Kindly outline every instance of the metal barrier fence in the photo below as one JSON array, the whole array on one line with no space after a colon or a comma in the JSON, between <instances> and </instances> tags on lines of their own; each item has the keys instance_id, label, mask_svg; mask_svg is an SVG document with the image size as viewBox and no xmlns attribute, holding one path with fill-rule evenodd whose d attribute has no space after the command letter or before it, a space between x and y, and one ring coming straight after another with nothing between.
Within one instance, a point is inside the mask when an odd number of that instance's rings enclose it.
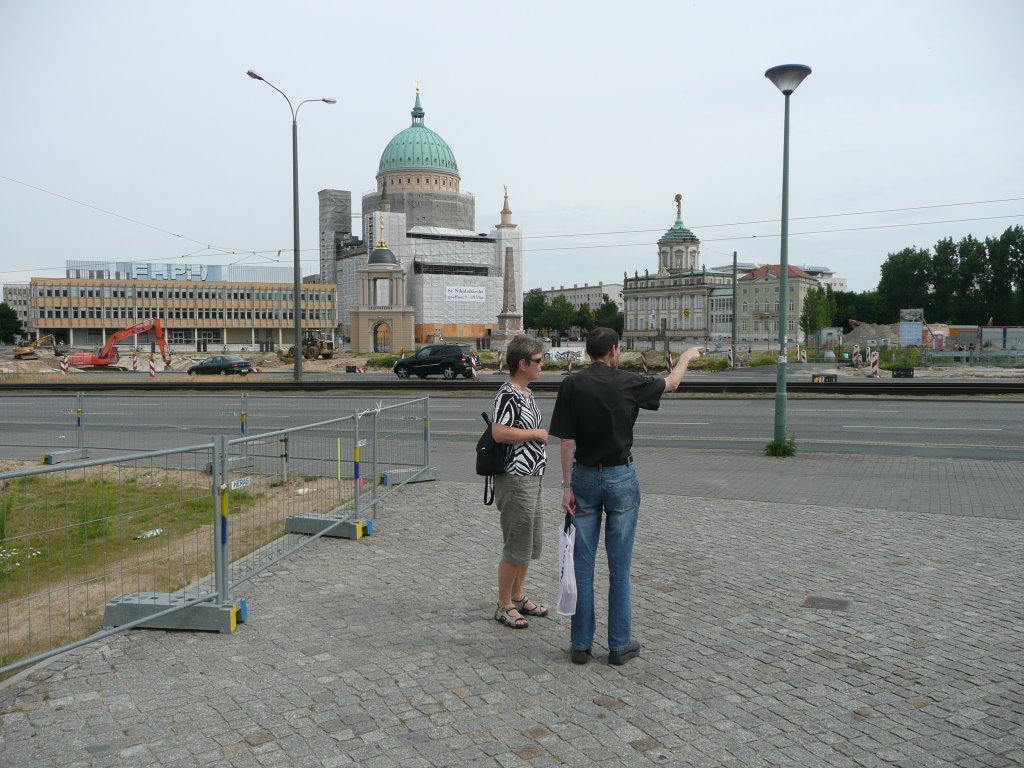
<instances>
[{"instance_id":1,"label":"metal barrier fence","mask_svg":"<svg viewBox=\"0 0 1024 768\"><path fill-rule=\"evenodd\" d=\"M204 392L200 393L93 394L5 394L0 400L0 440L6 456L26 459L55 454L55 462L72 460L80 444L90 456L113 449L118 453L170 448L184 444L206 442L213 433L237 437L302 425L375 407L378 402L385 404L405 401L400 396L378 397L323 394L311 395L276 395Z\"/></svg>"},{"instance_id":2,"label":"metal barrier fence","mask_svg":"<svg viewBox=\"0 0 1024 768\"><path fill-rule=\"evenodd\" d=\"M386 404L379 402L342 416L228 440L223 434L209 442L131 455L0 472L0 675L134 626L232 631L247 611L244 602L231 598L231 590L319 536L355 538L371 533L379 503L407 482L431 478L428 398Z\"/></svg>"}]
</instances>

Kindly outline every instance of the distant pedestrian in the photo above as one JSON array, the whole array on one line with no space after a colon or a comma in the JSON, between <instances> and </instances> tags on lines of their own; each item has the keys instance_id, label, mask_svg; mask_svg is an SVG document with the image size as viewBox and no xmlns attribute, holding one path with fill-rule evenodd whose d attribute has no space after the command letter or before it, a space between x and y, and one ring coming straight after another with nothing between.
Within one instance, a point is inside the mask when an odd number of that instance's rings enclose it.
<instances>
[{"instance_id":1,"label":"distant pedestrian","mask_svg":"<svg viewBox=\"0 0 1024 768\"><path fill-rule=\"evenodd\" d=\"M562 382L554 408L550 433L561 438L561 463L563 478L562 510L574 516L575 534L574 567L577 585L577 602L571 625L571 659L580 665L589 661L595 629L594 572L603 519L609 572L608 641L609 663L620 665L639 655L640 644L632 635L631 590L631 560L640 504L640 489L632 456L633 428L640 409L658 410L663 393L677 390L690 361L700 356L697 347L688 348L665 378L619 371L619 335L610 328L596 328L587 335L586 350L592 365Z\"/></svg>"},{"instance_id":2,"label":"distant pedestrian","mask_svg":"<svg viewBox=\"0 0 1024 768\"><path fill-rule=\"evenodd\" d=\"M546 464L547 431L541 428L542 414L528 386L540 376L543 358L543 342L520 334L509 343L506 357L510 375L495 396L492 419L492 433L496 443L510 445L506 473L494 477L494 499L500 513L503 548L498 570L498 601L494 619L511 628L520 629L528 627L528 616L542 617L548 615L548 608L529 598L524 589L529 562L540 558L543 538L543 518L541 500L542 478Z\"/></svg>"}]
</instances>

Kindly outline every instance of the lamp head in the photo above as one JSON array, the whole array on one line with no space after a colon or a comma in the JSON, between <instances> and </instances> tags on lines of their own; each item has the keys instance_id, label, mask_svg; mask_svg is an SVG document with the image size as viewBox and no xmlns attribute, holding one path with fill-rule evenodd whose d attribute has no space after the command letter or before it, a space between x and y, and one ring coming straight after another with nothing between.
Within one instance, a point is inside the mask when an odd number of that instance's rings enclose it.
<instances>
[{"instance_id":1,"label":"lamp head","mask_svg":"<svg viewBox=\"0 0 1024 768\"><path fill-rule=\"evenodd\" d=\"M262 76L253 70L247 70L247 75L251 78L257 80L265 80Z\"/></svg>"},{"instance_id":2,"label":"lamp head","mask_svg":"<svg viewBox=\"0 0 1024 768\"><path fill-rule=\"evenodd\" d=\"M336 104L337 100L334 98L322 98L321 101L328 104Z\"/></svg>"},{"instance_id":3,"label":"lamp head","mask_svg":"<svg viewBox=\"0 0 1024 768\"><path fill-rule=\"evenodd\" d=\"M790 95L811 72L811 68L805 65L795 64L774 66L765 72L765 76L785 95Z\"/></svg>"}]
</instances>

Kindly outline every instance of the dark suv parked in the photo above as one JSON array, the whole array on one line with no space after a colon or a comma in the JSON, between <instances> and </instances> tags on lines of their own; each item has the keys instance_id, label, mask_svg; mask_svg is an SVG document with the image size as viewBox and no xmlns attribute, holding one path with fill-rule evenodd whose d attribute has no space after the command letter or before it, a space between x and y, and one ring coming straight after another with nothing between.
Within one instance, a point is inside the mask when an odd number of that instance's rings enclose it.
<instances>
[{"instance_id":1,"label":"dark suv parked","mask_svg":"<svg viewBox=\"0 0 1024 768\"><path fill-rule=\"evenodd\" d=\"M407 378L413 375L423 378L433 374L441 374L447 379L454 379L460 375L471 379L473 375L470 359L471 346L462 344L444 344L440 345L426 345L410 356L399 359L394 366L394 371L399 378Z\"/></svg>"}]
</instances>

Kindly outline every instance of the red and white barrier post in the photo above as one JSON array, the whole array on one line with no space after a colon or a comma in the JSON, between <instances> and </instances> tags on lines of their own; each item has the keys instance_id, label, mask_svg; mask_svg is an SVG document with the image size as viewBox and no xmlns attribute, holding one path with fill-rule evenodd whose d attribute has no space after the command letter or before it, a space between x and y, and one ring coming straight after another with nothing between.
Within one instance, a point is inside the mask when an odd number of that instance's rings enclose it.
<instances>
[{"instance_id":1,"label":"red and white barrier post","mask_svg":"<svg viewBox=\"0 0 1024 768\"><path fill-rule=\"evenodd\" d=\"M60 371L62 375L66 375L68 371L69 365L69 357L65 356L61 361L60 366Z\"/></svg>"},{"instance_id":2,"label":"red and white barrier post","mask_svg":"<svg viewBox=\"0 0 1024 768\"><path fill-rule=\"evenodd\" d=\"M879 354L877 350L872 350L870 353L870 364L871 368L870 377L877 378L879 377Z\"/></svg>"},{"instance_id":3,"label":"red and white barrier post","mask_svg":"<svg viewBox=\"0 0 1024 768\"><path fill-rule=\"evenodd\" d=\"M156 371L155 359L155 355L151 353L149 357L149 377L155 377Z\"/></svg>"}]
</instances>

